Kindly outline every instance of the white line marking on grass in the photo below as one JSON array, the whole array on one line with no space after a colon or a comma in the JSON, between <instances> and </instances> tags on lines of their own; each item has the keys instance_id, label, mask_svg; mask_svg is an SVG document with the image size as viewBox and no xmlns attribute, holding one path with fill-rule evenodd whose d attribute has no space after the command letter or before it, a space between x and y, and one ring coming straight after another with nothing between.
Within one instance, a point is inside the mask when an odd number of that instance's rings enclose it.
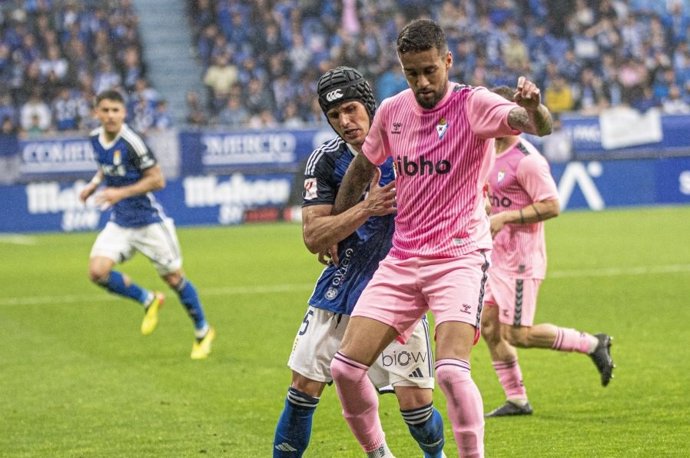
<instances>
[{"instance_id":1,"label":"white line marking on grass","mask_svg":"<svg viewBox=\"0 0 690 458\"><path fill-rule=\"evenodd\" d=\"M37 240L33 237L25 236L25 235L6 233L8 234L0 234L0 243L3 243L19 245L35 245Z\"/></svg>"},{"instance_id":2,"label":"white line marking on grass","mask_svg":"<svg viewBox=\"0 0 690 458\"><path fill-rule=\"evenodd\" d=\"M547 278L607 277L648 275L690 272L690 264L620 268L609 268L555 271L548 274ZM102 294L52 296L29 296L0 298L0 306L53 304L65 304L87 302L102 302L119 301L124 299L114 295L104 293ZM262 294L271 294L287 292L310 291L315 287L313 283L307 284L289 284L258 286L223 287L205 288L200 291L201 296L224 296Z\"/></svg>"},{"instance_id":3,"label":"white line marking on grass","mask_svg":"<svg viewBox=\"0 0 690 458\"><path fill-rule=\"evenodd\" d=\"M557 271L547 274L547 278L562 278L585 277L599 277L622 276L648 275L653 274L681 273L690 272L690 264L679 264L675 265L631 267L625 268L610 268L588 269L565 271Z\"/></svg>"},{"instance_id":4,"label":"white line marking on grass","mask_svg":"<svg viewBox=\"0 0 690 458\"><path fill-rule=\"evenodd\" d=\"M124 300L124 298L110 294L102 293L104 294L73 295L53 296L26 296L18 297L0 298L0 306L27 305L54 304L65 304L87 302L107 302ZM200 291L201 296L229 296L236 295L269 294L299 291L309 291L313 289L314 284L285 284L281 285L254 286L238 287L225 287L207 288Z\"/></svg>"}]
</instances>

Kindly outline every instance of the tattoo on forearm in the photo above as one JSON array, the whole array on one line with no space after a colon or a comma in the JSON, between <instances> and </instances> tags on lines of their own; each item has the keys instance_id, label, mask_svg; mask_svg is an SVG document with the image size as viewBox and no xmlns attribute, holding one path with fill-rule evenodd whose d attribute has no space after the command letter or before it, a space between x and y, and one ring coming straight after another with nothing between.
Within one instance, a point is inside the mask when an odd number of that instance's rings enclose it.
<instances>
[{"instance_id":1,"label":"tattoo on forearm","mask_svg":"<svg viewBox=\"0 0 690 458\"><path fill-rule=\"evenodd\" d=\"M530 113L530 112L524 109L518 110L512 110L509 114L509 124L521 131L541 136L549 134L552 129L552 119L548 110L541 104L538 109Z\"/></svg>"}]
</instances>

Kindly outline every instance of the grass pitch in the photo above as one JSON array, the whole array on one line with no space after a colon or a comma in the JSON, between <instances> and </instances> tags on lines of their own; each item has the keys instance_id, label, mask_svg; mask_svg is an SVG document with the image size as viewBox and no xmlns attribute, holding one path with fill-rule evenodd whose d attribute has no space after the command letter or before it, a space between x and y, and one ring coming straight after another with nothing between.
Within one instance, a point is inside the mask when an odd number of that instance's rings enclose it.
<instances>
[{"instance_id":1,"label":"grass pitch","mask_svg":"<svg viewBox=\"0 0 690 458\"><path fill-rule=\"evenodd\" d=\"M145 338L138 333L142 313L136 304L110 295L89 283L86 273L88 255L95 233L37 235L0 238L0 457L270 457L275 424L291 377L285 363L320 266L302 245L299 224L277 224L219 228L179 228L187 275L199 289L208 317L219 333L209 360L191 361L192 326L178 302L142 256L120 267L144 286L164 290L168 296L156 333ZM534 412L532 417L491 419L486 422L486 457L574 457L689 456L690 312L690 206L593 212L567 212L547 224L550 270L541 292L537 321L614 335L615 378L607 388L601 388L595 367L586 356L539 350L521 350L519 359ZM363 455L341 416L333 387L327 389L317 410L308 457L359 457ZM383 396L380 412L389 443L398 458L422 456L400 418L394 396ZM472 354L473 375L483 395L485 410L498 406L504 398L482 341ZM449 423L446 419L447 455L457 455ZM445 402L439 389L435 401L445 418Z\"/></svg>"}]
</instances>

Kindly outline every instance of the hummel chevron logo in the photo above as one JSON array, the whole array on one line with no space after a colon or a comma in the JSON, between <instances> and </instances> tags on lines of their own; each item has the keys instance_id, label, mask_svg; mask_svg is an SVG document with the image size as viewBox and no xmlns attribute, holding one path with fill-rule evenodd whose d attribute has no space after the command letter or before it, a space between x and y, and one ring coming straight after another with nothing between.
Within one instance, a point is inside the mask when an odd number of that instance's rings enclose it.
<instances>
[{"instance_id":1,"label":"hummel chevron logo","mask_svg":"<svg viewBox=\"0 0 690 458\"><path fill-rule=\"evenodd\" d=\"M285 452L295 452L298 450L285 442L284 442L274 447L277 449L277 450Z\"/></svg>"},{"instance_id":2,"label":"hummel chevron logo","mask_svg":"<svg viewBox=\"0 0 690 458\"><path fill-rule=\"evenodd\" d=\"M409 375L410 378L422 378L423 376L423 374L420 368L417 368L411 373Z\"/></svg>"}]
</instances>

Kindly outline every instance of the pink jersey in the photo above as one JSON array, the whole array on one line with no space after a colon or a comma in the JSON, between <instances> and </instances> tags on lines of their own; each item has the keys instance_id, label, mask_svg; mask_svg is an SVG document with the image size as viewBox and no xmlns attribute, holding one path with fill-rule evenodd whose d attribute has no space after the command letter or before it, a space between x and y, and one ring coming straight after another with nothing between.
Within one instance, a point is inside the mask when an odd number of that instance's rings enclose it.
<instances>
[{"instance_id":1,"label":"pink jersey","mask_svg":"<svg viewBox=\"0 0 690 458\"><path fill-rule=\"evenodd\" d=\"M538 201L558 199L558 191L546 160L530 142L520 138L514 145L501 154L497 156L489 177L490 198L492 206L492 214L508 210L518 210ZM495 236L491 270L498 270L504 273L525 278L543 279L546 271L546 248L543 222L529 224L508 224Z\"/></svg>"},{"instance_id":2,"label":"pink jersey","mask_svg":"<svg viewBox=\"0 0 690 458\"><path fill-rule=\"evenodd\" d=\"M485 213L482 193L493 159L493 138L517 134L507 123L508 114L516 105L482 87L473 88L449 82L446 96L432 109L424 109L417 103L411 90L406 90L384 101L377 112L363 148L364 154L375 164L382 164L390 155L394 160L396 171L397 212L393 247L388 255L401 259L413 257L454 257L479 249L490 249L492 244L488 219Z\"/></svg>"}]
</instances>

